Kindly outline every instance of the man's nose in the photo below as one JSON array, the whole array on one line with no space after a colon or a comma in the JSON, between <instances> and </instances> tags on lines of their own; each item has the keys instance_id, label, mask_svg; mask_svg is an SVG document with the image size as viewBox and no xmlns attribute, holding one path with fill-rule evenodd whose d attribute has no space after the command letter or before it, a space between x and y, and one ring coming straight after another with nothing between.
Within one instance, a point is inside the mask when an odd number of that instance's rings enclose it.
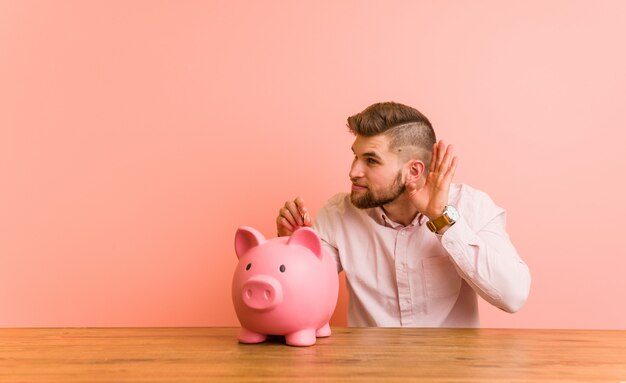
<instances>
[{"instance_id":1,"label":"man's nose","mask_svg":"<svg viewBox=\"0 0 626 383\"><path fill-rule=\"evenodd\" d=\"M354 160L350 168L349 177L351 180L363 177L363 173L362 168L358 163L358 161Z\"/></svg>"}]
</instances>

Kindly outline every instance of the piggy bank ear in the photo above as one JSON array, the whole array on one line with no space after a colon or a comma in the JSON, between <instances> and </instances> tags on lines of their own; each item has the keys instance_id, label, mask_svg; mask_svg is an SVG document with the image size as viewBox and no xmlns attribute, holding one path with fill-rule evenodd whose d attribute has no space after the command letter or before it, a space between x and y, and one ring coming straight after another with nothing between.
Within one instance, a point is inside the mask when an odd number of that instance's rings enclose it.
<instances>
[{"instance_id":1,"label":"piggy bank ear","mask_svg":"<svg viewBox=\"0 0 626 383\"><path fill-rule=\"evenodd\" d=\"M243 226L238 229L236 233L235 240L235 248L238 259L245 254L248 250L265 242L265 238L262 233L250 227Z\"/></svg>"},{"instance_id":2,"label":"piggy bank ear","mask_svg":"<svg viewBox=\"0 0 626 383\"><path fill-rule=\"evenodd\" d=\"M318 258L322 259L322 246L320 238L314 230L307 227L303 227L296 230L291 236L288 241L288 245L300 245L305 247L311 250Z\"/></svg>"}]
</instances>

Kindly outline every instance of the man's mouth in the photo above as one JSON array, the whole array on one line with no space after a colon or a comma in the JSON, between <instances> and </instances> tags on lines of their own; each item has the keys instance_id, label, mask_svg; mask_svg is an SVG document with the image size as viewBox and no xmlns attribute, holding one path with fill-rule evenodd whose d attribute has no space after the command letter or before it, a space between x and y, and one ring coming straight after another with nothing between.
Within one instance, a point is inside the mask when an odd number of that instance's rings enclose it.
<instances>
[{"instance_id":1,"label":"man's mouth","mask_svg":"<svg viewBox=\"0 0 626 383\"><path fill-rule=\"evenodd\" d=\"M368 187L364 186L352 183L352 191L357 191L366 190L367 188Z\"/></svg>"}]
</instances>

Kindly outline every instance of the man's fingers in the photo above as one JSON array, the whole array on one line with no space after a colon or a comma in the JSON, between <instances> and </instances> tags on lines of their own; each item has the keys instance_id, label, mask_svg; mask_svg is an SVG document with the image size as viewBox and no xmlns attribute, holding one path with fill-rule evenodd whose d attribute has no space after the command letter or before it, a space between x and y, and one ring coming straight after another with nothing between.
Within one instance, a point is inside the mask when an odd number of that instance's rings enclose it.
<instances>
[{"instance_id":1,"label":"man's fingers","mask_svg":"<svg viewBox=\"0 0 626 383\"><path fill-rule=\"evenodd\" d=\"M450 166L453 156L453 145L447 145L449 146L445 149L445 153L440 164L439 172L446 173Z\"/></svg>"},{"instance_id":2,"label":"man's fingers","mask_svg":"<svg viewBox=\"0 0 626 383\"><path fill-rule=\"evenodd\" d=\"M440 172L442 163L444 159L446 152L446 146L443 140L441 140L433 146L433 151L431 164L430 171L433 172Z\"/></svg>"},{"instance_id":3,"label":"man's fingers","mask_svg":"<svg viewBox=\"0 0 626 383\"><path fill-rule=\"evenodd\" d=\"M278 236L288 236L292 234L295 229L294 229L293 225L291 225L289 221L281 215L280 214L277 218L277 226Z\"/></svg>"},{"instance_id":4,"label":"man's fingers","mask_svg":"<svg viewBox=\"0 0 626 383\"><path fill-rule=\"evenodd\" d=\"M451 161L451 162L450 166L446 172L445 177L445 182L449 184L451 181L456 171L458 161L458 157L454 156Z\"/></svg>"},{"instance_id":5,"label":"man's fingers","mask_svg":"<svg viewBox=\"0 0 626 383\"><path fill-rule=\"evenodd\" d=\"M291 210L287 207L287 203L284 207L279 210L279 216L285 219L290 225L294 226L294 227L299 225L299 224L296 217L297 214L294 215Z\"/></svg>"},{"instance_id":6,"label":"man's fingers","mask_svg":"<svg viewBox=\"0 0 626 383\"><path fill-rule=\"evenodd\" d=\"M303 198L298 196L294 199L294 203L299 207L304 208L305 204Z\"/></svg>"},{"instance_id":7,"label":"man's fingers","mask_svg":"<svg viewBox=\"0 0 626 383\"><path fill-rule=\"evenodd\" d=\"M303 224L303 220L302 215L299 210L295 201L287 201L284 207L287 211L289 216L285 218L287 218L296 226L302 226Z\"/></svg>"},{"instance_id":8,"label":"man's fingers","mask_svg":"<svg viewBox=\"0 0 626 383\"><path fill-rule=\"evenodd\" d=\"M300 197L298 197L293 201L287 201L282 209L280 214L284 216L294 227L301 226L311 226L311 220L310 215L304 204L304 200Z\"/></svg>"},{"instance_id":9,"label":"man's fingers","mask_svg":"<svg viewBox=\"0 0 626 383\"><path fill-rule=\"evenodd\" d=\"M302 219L303 225L307 225L307 226L311 224L311 221L310 216L306 207L305 208L305 203L303 199L301 197L297 197L294 201L296 205Z\"/></svg>"},{"instance_id":10,"label":"man's fingers","mask_svg":"<svg viewBox=\"0 0 626 383\"><path fill-rule=\"evenodd\" d=\"M443 140L440 140L438 144L437 157L437 164L436 171L441 171L441 169L442 163L445 157L446 151L446 145Z\"/></svg>"},{"instance_id":11,"label":"man's fingers","mask_svg":"<svg viewBox=\"0 0 626 383\"><path fill-rule=\"evenodd\" d=\"M432 155L431 162L429 168L429 172L434 172L436 168L437 156L437 148L438 144L436 143L434 143L432 149Z\"/></svg>"},{"instance_id":12,"label":"man's fingers","mask_svg":"<svg viewBox=\"0 0 626 383\"><path fill-rule=\"evenodd\" d=\"M291 201L287 201L281 209L279 209L279 214L276 220L277 230L279 236L284 236L291 235L298 227L307 226L311 226L311 218L305 206L304 201L300 196Z\"/></svg>"}]
</instances>

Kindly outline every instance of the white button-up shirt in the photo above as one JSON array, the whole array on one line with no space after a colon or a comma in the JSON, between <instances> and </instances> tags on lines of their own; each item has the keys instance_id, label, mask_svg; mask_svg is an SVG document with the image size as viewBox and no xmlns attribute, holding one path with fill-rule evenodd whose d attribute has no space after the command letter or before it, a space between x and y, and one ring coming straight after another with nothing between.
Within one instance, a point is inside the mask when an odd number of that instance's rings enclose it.
<instances>
[{"instance_id":1,"label":"white button-up shirt","mask_svg":"<svg viewBox=\"0 0 626 383\"><path fill-rule=\"evenodd\" d=\"M492 304L508 312L515 312L523 306L528 296L531 280L528 267L518 255L505 230L505 211L494 204L487 194L462 184L451 184L448 204L456 206L461 218L442 235L432 234L425 224L427 218L420 214L407 227L391 221L381 208L359 209L353 206L348 193L337 194L328 201L318 213L314 226L322 239L325 249L335 258L339 271L345 271L348 293L348 322L349 326L416 327L477 327L479 323L477 294Z\"/></svg>"}]
</instances>

